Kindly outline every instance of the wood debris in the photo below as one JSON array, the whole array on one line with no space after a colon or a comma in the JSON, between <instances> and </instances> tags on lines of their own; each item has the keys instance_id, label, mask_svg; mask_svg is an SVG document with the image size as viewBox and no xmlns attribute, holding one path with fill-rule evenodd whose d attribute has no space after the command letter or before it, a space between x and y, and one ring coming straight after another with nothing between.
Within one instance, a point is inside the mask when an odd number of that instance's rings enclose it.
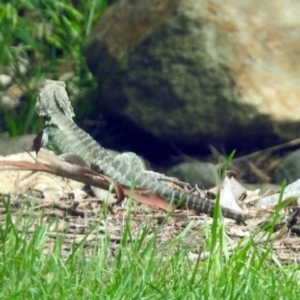
<instances>
[{"instance_id":1,"label":"wood debris","mask_svg":"<svg viewBox=\"0 0 300 300\"><path fill-rule=\"evenodd\" d=\"M193 211L176 209L169 206L168 202L146 190L134 189L133 198L141 204L130 202L127 197L131 194L131 189L112 182L109 178L93 171L86 167L72 164L48 151L41 150L38 158L32 153L27 153L18 160L0 159L0 175L2 179L6 177L13 182L14 189L5 192L0 189L0 193L5 194L0 204L0 222L5 222L7 215L7 208L9 204L13 220L18 220L21 213L22 218L18 221L17 228L21 229L29 213L28 209L21 209L21 207L31 207L35 216L28 232L32 234L42 218L44 223L48 225L47 233L49 240L45 253L50 252L56 239L65 236L64 251L65 256L69 256L73 243L84 242L87 250L87 255L95 243L100 243L105 236L109 236L111 248L110 258L113 258L124 233L124 220L131 214L131 234L133 239L138 236L139 229L146 225L149 229L147 240L151 239L156 229L160 227L157 243L162 243L178 236L188 228L188 232L182 241L193 249L190 254L191 260L201 253L201 259L206 259L209 254L202 251L205 244L205 236L202 228L212 223L212 219L205 215L195 215ZM292 210L295 201L281 204L290 207L282 211L271 237L274 251L278 259L286 261L292 257L295 262L300 260L298 253L299 245L299 210ZM231 241L231 251L242 246L240 242L242 238L246 239L261 227L272 223L272 212L276 211L276 206L265 208L258 208L254 207L247 207L251 214L257 215L256 219L247 221L247 225L238 225L235 221L225 219L226 232ZM252 193L241 186L237 179L232 176L225 177L220 194L220 201L222 205L245 206L244 201L248 205L256 201L258 196L257 192ZM79 181L95 186L103 190L101 194L102 199L93 197L86 193L80 193L73 183ZM34 185L44 172L54 181L48 181L48 186ZM262 234L257 234L254 241L258 244L262 244L271 239ZM217 196L218 188L207 192L213 198ZM9 177L7 172L14 173L14 177ZM67 185L60 185L67 180ZM171 214L166 212L174 209ZM28 182L28 178L35 179Z\"/></svg>"}]
</instances>

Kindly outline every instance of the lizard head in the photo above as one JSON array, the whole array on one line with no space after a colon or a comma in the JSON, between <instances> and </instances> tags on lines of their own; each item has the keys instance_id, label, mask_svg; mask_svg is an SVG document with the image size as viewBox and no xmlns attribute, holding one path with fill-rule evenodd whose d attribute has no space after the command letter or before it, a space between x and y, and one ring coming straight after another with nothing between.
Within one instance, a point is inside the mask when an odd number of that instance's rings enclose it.
<instances>
[{"instance_id":1,"label":"lizard head","mask_svg":"<svg viewBox=\"0 0 300 300\"><path fill-rule=\"evenodd\" d=\"M65 89L66 84L62 81L45 80L44 85L39 94L36 105L36 110L41 117L48 118L52 117L58 113L62 113L67 117L71 119L75 116L74 112Z\"/></svg>"}]
</instances>

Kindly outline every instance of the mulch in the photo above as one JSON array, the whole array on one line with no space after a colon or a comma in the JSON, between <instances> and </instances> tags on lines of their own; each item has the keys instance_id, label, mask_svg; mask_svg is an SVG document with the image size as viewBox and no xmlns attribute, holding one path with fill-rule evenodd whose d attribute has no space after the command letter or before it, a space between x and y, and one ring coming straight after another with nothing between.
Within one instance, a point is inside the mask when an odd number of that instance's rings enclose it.
<instances>
[{"instance_id":1,"label":"mulch","mask_svg":"<svg viewBox=\"0 0 300 300\"><path fill-rule=\"evenodd\" d=\"M46 225L48 239L44 251L45 255L53 250L54 242L59 238L63 238L62 255L67 258L70 254L73 246L83 243L87 255L91 255L96 243L100 243L109 237L110 251L109 259L113 260L121 242L130 243L139 237L142 228L147 228L147 234L146 241L150 241L156 235L156 245L161 245L182 236L180 241L190 249L189 256L192 261L197 260L199 255L201 260L207 259L211 255L207 251L205 233L203 229L212 224L212 218L205 215L196 215L193 211L185 210L175 210L171 215L161 210L126 200L106 206L103 201L92 197L74 200L72 196L63 195L59 201L47 201L43 198L24 194L22 195L12 195L8 197L2 197L0 204L0 222L3 226L6 218L11 217L20 233L26 225L28 239L35 231L37 226ZM272 246L274 256L283 263L300 263L300 238L297 232L297 226L293 225L294 231L285 221L277 225L276 231L270 234L263 230L254 236L254 242L260 247ZM259 219L248 220L246 224L237 224L234 220L224 219L229 251L229 253L242 246L249 241L249 236L255 233L261 220ZM129 221L131 234L128 240L124 242L124 231L128 229ZM30 226L27 225L30 219Z\"/></svg>"}]
</instances>

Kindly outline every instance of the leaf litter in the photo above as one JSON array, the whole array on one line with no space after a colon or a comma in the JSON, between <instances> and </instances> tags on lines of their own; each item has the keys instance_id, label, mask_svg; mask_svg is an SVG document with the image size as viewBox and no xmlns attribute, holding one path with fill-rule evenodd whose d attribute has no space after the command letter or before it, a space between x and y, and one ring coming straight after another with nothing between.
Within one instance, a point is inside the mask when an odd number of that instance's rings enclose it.
<instances>
[{"instance_id":1,"label":"leaf litter","mask_svg":"<svg viewBox=\"0 0 300 300\"><path fill-rule=\"evenodd\" d=\"M0 187L0 192L3 196L0 205L0 223L5 222L8 212L17 223L17 228L21 231L30 213L28 209L21 209L25 205L32 207L34 217L28 231L29 236L34 233L41 219L47 227L47 233L49 240L45 249L45 253L51 251L57 238L64 236L63 253L67 258L72 249L72 245L84 242L87 255L91 252L95 244L108 235L110 240L110 258L113 259L124 235L126 217L130 216L131 236L133 240L138 237L140 229L147 225L148 231L146 241L151 239L159 227L157 243L161 244L177 237L185 233L182 241L191 249L190 257L193 261L199 254L201 259L207 259L210 254L204 251L206 240L204 228L212 224L213 219L204 214L197 215L193 211L175 207L159 196L145 189L132 189L115 183L111 179L84 166L73 164L49 151L42 149L37 157L32 153L26 153L20 158L12 157L0 158L0 175L2 183ZM247 239L255 232L254 243L261 244L272 241L274 254L283 262L300 262L299 247L300 235L298 197L283 194L281 203L273 205L256 205L263 199L271 196L279 198L279 193L269 192L260 196L258 190L252 191L247 190L238 180L235 172L228 172L224 178L220 188L216 187L208 191L203 191L195 187L188 192L200 193L212 201L219 197L220 204L225 207L251 214L256 218L247 220L247 224L238 224L233 220L228 219L224 220L227 237L230 244L230 251L243 246ZM50 181L44 186L34 185L39 181L38 176L46 176ZM86 185L91 185L96 191L92 195ZM128 201L130 194L135 201ZM267 231L269 227L273 228L271 234ZM9 202L10 212L6 210ZM274 211L278 216L274 220ZM77 182L82 182L79 188ZM10 183L11 189L6 189ZM8 176L14 173L14 177ZM53 226L56 219L57 224Z\"/></svg>"}]
</instances>

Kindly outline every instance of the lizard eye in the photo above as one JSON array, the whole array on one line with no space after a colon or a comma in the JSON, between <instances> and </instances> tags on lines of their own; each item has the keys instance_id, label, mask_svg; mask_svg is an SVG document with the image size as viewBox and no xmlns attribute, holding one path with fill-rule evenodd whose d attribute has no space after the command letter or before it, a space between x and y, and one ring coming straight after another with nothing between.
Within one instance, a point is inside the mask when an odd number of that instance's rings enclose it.
<instances>
[{"instance_id":1,"label":"lizard eye","mask_svg":"<svg viewBox=\"0 0 300 300\"><path fill-rule=\"evenodd\" d=\"M45 121L49 121L50 119L50 117L48 116L44 116L41 118Z\"/></svg>"}]
</instances>

